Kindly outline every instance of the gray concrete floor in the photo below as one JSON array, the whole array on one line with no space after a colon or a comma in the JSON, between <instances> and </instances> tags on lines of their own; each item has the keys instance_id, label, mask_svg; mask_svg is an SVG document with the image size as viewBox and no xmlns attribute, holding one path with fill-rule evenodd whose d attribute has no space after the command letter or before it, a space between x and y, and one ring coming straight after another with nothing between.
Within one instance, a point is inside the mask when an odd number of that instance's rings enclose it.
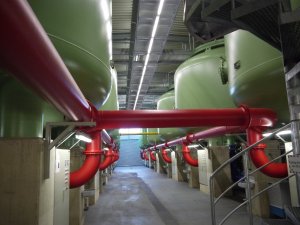
<instances>
[{"instance_id":1,"label":"gray concrete floor","mask_svg":"<svg viewBox=\"0 0 300 225\"><path fill-rule=\"evenodd\" d=\"M100 197L96 205L90 207L86 214L85 225L201 225L207 225L211 224L209 195L201 192L197 189L193 189L188 187L187 183L178 182L168 178L164 175L158 174L151 169L142 167L117 167ZM240 224L247 225L249 220L245 208L241 208L226 224L236 225ZM234 208L238 203L229 199L222 199L219 207L217 210L217 218L220 219L230 210ZM255 217L255 224L260 224L260 220Z\"/></svg>"}]
</instances>

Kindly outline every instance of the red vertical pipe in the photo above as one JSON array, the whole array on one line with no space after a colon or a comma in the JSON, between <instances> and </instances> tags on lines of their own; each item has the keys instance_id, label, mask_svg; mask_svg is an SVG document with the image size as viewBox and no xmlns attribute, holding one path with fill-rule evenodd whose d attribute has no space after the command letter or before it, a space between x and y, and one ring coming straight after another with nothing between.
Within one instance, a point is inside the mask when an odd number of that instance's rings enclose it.
<instances>
[{"instance_id":1,"label":"red vertical pipe","mask_svg":"<svg viewBox=\"0 0 300 225\"><path fill-rule=\"evenodd\" d=\"M285 163L277 163L273 162L267 166L262 169L261 172L271 177L280 178L285 177L288 175L287 164ZM264 151L267 145L263 144L259 144L259 145L253 148L249 153L253 163L254 163L256 167L260 167L264 165L270 161ZM250 145L255 143L262 139L262 131L258 128L250 128L248 129L247 130L247 136L248 144Z\"/></svg>"},{"instance_id":2,"label":"red vertical pipe","mask_svg":"<svg viewBox=\"0 0 300 225\"><path fill-rule=\"evenodd\" d=\"M145 160L144 155L144 151L142 149L140 152L140 156L142 160Z\"/></svg>"},{"instance_id":3,"label":"red vertical pipe","mask_svg":"<svg viewBox=\"0 0 300 225\"><path fill-rule=\"evenodd\" d=\"M85 98L54 47L29 5L27 1L20 0L1 1L0 14L1 38L0 45L0 66L4 69L8 70L11 74L23 83L30 87L42 97L52 104L61 112L70 119L76 121L91 121L95 110L89 104Z\"/></svg>"},{"instance_id":4,"label":"red vertical pipe","mask_svg":"<svg viewBox=\"0 0 300 225\"><path fill-rule=\"evenodd\" d=\"M104 155L104 159L101 163L100 161L99 168L100 171L104 170L110 166L113 162L114 156L113 152L112 147L109 147L109 149Z\"/></svg>"},{"instance_id":5,"label":"red vertical pipe","mask_svg":"<svg viewBox=\"0 0 300 225\"><path fill-rule=\"evenodd\" d=\"M163 160L167 163L172 163L171 157L168 156L168 153L164 147L162 149L162 156Z\"/></svg>"},{"instance_id":6,"label":"red vertical pipe","mask_svg":"<svg viewBox=\"0 0 300 225\"><path fill-rule=\"evenodd\" d=\"M144 159L148 161L149 159L149 157L146 150L145 152L144 150L143 155Z\"/></svg>"},{"instance_id":7,"label":"red vertical pipe","mask_svg":"<svg viewBox=\"0 0 300 225\"><path fill-rule=\"evenodd\" d=\"M86 144L86 149L83 153L87 156L81 168L75 171L70 173L70 188L74 188L79 187L89 181L97 172L99 167L101 155L100 145L101 143L101 136L99 132L96 132L91 134L92 140L92 142Z\"/></svg>"},{"instance_id":8,"label":"red vertical pipe","mask_svg":"<svg viewBox=\"0 0 300 225\"><path fill-rule=\"evenodd\" d=\"M150 157L152 161L156 161L155 151L149 151L150 153Z\"/></svg>"},{"instance_id":9,"label":"red vertical pipe","mask_svg":"<svg viewBox=\"0 0 300 225\"><path fill-rule=\"evenodd\" d=\"M192 158L190 150L187 145L187 144L184 143L182 146L183 149L182 150L183 157L186 162L190 165L196 167L198 167L198 159L196 159Z\"/></svg>"}]
</instances>

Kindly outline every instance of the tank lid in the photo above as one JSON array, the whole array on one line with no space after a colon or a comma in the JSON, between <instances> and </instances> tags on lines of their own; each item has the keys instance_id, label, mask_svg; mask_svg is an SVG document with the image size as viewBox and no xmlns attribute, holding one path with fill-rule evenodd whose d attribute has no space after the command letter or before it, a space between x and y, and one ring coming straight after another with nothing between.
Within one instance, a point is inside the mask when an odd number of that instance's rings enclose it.
<instances>
[{"instance_id":1,"label":"tank lid","mask_svg":"<svg viewBox=\"0 0 300 225\"><path fill-rule=\"evenodd\" d=\"M196 55L204 52L208 49L212 49L222 47L224 46L224 39L222 38L223 39L219 39L209 42L208 42L197 47L194 51L191 57L195 56Z\"/></svg>"}]
</instances>

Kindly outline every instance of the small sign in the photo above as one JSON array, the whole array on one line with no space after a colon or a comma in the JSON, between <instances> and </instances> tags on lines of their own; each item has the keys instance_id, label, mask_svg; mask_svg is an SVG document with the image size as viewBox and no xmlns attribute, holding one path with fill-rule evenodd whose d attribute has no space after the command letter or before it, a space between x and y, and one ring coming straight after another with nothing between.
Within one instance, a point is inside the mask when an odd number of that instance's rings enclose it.
<instances>
[{"instance_id":1,"label":"small sign","mask_svg":"<svg viewBox=\"0 0 300 225\"><path fill-rule=\"evenodd\" d=\"M300 173L300 155L288 155L288 161L290 173Z\"/></svg>"}]
</instances>

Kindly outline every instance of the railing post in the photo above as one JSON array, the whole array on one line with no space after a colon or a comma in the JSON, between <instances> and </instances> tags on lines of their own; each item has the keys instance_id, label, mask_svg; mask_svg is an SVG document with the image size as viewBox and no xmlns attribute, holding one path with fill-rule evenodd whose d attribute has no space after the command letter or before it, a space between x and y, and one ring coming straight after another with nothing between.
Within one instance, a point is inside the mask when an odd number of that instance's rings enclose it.
<instances>
[{"instance_id":1,"label":"railing post","mask_svg":"<svg viewBox=\"0 0 300 225\"><path fill-rule=\"evenodd\" d=\"M216 225L215 207L214 192L214 176L211 176L209 181L211 182L209 182L210 188L210 197L211 211L211 215L212 225Z\"/></svg>"},{"instance_id":2,"label":"railing post","mask_svg":"<svg viewBox=\"0 0 300 225\"><path fill-rule=\"evenodd\" d=\"M248 168L249 160L248 154L246 151L243 155L244 167L245 178L247 183L246 188L246 194L248 205L249 223L251 225L253 225L253 217L252 208L251 191L249 177L249 172Z\"/></svg>"}]
</instances>

